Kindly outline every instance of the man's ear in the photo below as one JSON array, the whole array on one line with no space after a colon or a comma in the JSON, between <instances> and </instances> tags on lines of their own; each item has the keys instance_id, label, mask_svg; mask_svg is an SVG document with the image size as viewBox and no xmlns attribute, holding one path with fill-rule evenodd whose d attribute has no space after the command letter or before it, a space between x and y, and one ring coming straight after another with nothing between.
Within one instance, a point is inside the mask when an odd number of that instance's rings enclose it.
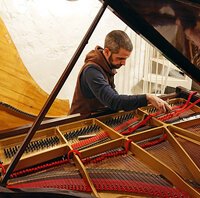
<instances>
[{"instance_id":1,"label":"man's ear","mask_svg":"<svg viewBox=\"0 0 200 198\"><path fill-rule=\"evenodd\" d=\"M110 57L111 53L111 52L108 48L104 48L104 55L108 57Z\"/></svg>"}]
</instances>

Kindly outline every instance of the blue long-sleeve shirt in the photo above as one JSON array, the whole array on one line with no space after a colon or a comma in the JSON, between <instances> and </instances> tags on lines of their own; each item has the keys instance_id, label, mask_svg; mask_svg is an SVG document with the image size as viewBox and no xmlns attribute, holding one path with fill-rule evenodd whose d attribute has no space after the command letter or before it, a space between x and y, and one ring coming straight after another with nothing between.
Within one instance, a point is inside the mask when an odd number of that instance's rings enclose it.
<instances>
[{"instance_id":1,"label":"blue long-sleeve shirt","mask_svg":"<svg viewBox=\"0 0 200 198\"><path fill-rule=\"evenodd\" d=\"M90 66L86 68L83 72L81 76L81 88L83 93L85 97L90 98L95 98L95 97L104 105L112 110L116 111L120 110L124 110L126 111L136 109L140 107L148 105L147 104L146 94L138 95L120 95L116 90L111 87L107 81L102 73L97 69L91 65Z\"/></svg>"}]
</instances>

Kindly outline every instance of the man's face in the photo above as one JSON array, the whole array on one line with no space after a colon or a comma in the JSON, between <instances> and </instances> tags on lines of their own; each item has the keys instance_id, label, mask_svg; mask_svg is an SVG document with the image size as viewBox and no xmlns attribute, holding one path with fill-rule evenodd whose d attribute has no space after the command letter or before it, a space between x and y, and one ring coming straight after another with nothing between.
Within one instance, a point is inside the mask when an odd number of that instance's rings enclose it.
<instances>
[{"instance_id":1,"label":"man's face","mask_svg":"<svg viewBox=\"0 0 200 198\"><path fill-rule=\"evenodd\" d=\"M129 56L130 56L131 52L130 52L126 50L121 48L117 54L113 53L110 52L110 57L109 55L108 60L113 70L114 69L118 69L122 66L126 64L126 61Z\"/></svg>"}]
</instances>

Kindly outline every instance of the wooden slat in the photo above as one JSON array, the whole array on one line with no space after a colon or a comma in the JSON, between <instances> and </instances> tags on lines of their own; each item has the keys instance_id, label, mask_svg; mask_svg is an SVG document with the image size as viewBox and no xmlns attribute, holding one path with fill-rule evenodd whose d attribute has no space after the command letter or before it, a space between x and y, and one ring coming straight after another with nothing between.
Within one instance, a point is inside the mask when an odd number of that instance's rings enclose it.
<instances>
[{"instance_id":1,"label":"wooden slat","mask_svg":"<svg viewBox=\"0 0 200 198\"><path fill-rule=\"evenodd\" d=\"M47 99L49 95L43 90L39 86L34 80L27 70L10 36L6 27L0 18L0 102L5 103L21 111L37 116ZM46 116L48 117L52 117L67 116L69 109L69 100L56 99L53 104ZM0 115L1 120L0 125L0 129L5 130L8 121L13 119L14 114L10 110L5 117L5 119ZM18 120L11 126L12 128L20 126L20 124L25 124L31 120L27 120L25 114L24 116L25 122L17 124ZM9 114L12 114L10 119ZM0 114L2 113L0 110ZM42 67L42 65L39 66Z\"/></svg>"}]
</instances>

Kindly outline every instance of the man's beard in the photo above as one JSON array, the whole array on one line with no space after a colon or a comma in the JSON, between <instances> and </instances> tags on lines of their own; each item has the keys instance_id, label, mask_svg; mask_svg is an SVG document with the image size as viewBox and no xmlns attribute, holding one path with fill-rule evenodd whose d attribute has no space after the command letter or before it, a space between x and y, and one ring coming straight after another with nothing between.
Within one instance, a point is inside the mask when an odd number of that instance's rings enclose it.
<instances>
[{"instance_id":1,"label":"man's beard","mask_svg":"<svg viewBox=\"0 0 200 198\"><path fill-rule=\"evenodd\" d=\"M118 69L123 65L121 64L116 64L118 65L114 64L113 65L112 53L111 55L108 60L109 60L109 62L112 70L113 69Z\"/></svg>"}]
</instances>

